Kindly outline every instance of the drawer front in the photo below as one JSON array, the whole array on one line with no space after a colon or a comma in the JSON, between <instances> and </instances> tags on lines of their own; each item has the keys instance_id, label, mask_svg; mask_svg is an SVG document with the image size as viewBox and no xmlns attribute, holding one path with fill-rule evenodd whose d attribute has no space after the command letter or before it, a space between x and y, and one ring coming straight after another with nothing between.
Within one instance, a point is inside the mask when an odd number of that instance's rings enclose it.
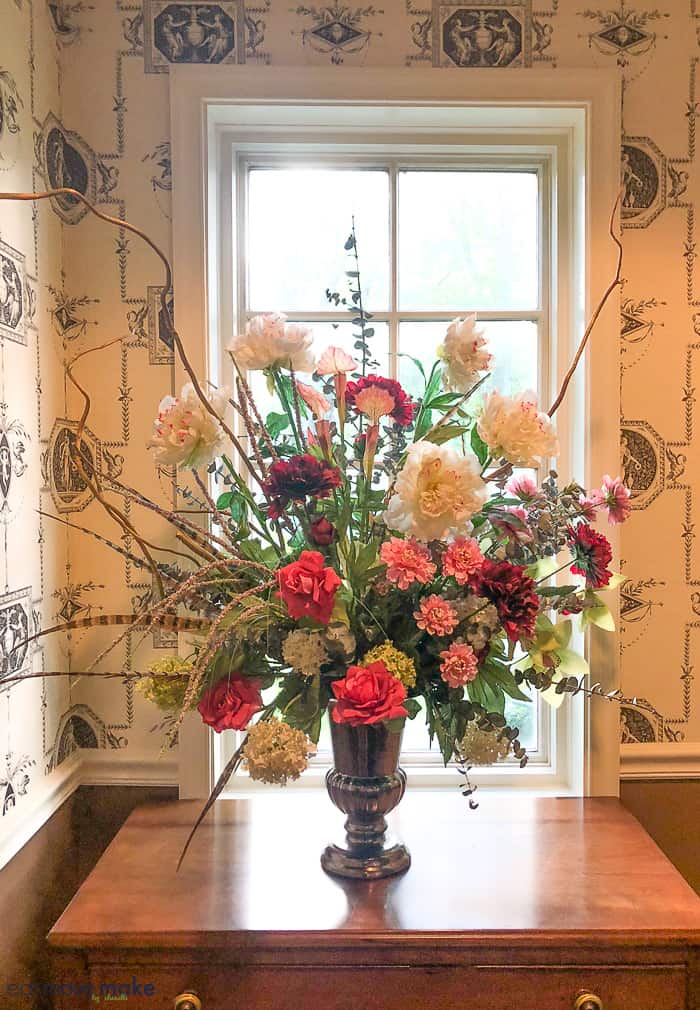
<instances>
[{"instance_id":1,"label":"drawer front","mask_svg":"<svg viewBox=\"0 0 700 1010\"><path fill-rule=\"evenodd\" d=\"M141 966L135 971L138 984L152 984L151 996L131 992L124 1004L131 1010L172 1010L177 995L192 990L201 998L202 1010L574 1010L576 998L584 990L600 997L604 1010L687 1010L686 973L682 966L599 967L441 967L334 967L312 968L282 967L230 968L213 966L208 970L200 964L163 968ZM94 992L116 973L111 965L109 973L93 967Z\"/></svg>"}]
</instances>

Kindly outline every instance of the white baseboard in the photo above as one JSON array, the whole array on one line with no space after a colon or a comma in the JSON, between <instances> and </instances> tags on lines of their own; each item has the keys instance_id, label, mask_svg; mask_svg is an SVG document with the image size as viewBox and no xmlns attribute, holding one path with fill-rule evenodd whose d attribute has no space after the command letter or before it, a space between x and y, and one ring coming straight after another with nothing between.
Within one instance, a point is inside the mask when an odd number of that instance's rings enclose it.
<instances>
[{"instance_id":1,"label":"white baseboard","mask_svg":"<svg viewBox=\"0 0 700 1010\"><path fill-rule=\"evenodd\" d=\"M620 750L620 776L622 780L663 779L700 779L700 743L667 743L649 744L622 744Z\"/></svg>"},{"instance_id":2,"label":"white baseboard","mask_svg":"<svg viewBox=\"0 0 700 1010\"><path fill-rule=\"evenodd\" d=\"M178 782L178 764L176 754L165 754L160 758L144 753L108 750L85 750L75 753L44 779L36 794L32 790L0 823L0 827L8 833L0 838L0 871L9 862L72 794L82 785L176 786ZM24 812L25 803L28 809Z\"/></svg>"}]
</instances>

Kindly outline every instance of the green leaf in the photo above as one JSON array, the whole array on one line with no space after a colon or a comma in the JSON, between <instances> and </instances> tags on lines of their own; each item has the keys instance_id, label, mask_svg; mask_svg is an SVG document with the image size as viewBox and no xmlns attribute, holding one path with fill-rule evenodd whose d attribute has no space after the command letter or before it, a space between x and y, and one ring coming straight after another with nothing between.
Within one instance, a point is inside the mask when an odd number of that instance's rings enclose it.
<instances>
[{"instance_id":1,"label":"green leaf","mask_svg":"<svg viewBox=\"0 0 700 1010\"><path fill-rule=\"evenodd\" d=\"M408 715L408 719L414 719L421 711L422 707L419 701L414 698L407 698L403 703Z\"/></svg>"},{"instance_id":2,"label":"green leaf","mask_svg":"<svg viewBox=\"0 0 700 1010\"><path fill-rule=\"evenodd\" d=\"M455 438L462 436L469 430L468 426L457 424L446 424L429 431L426 435L425 440L436 445L441 445Z\"/></svg>"},{"instance_id":3,"label":"green leaf","mask_svg":"<svg viewBox=\"0 0 700 1010\"><path fill-rule=\"evenodd\" d=\"M427 385L427 380L424 368L420 360L404 352L398 352L398 357L405 357L409 359L415 366L419 371L424 381Z\"/></svg>"},{"instance_id":4,"label":"green leaf","mask_svg":"<svg viewBox=\"0 0 700 1010\"><path fill-rule=\"evenodd\" d=\"M471 430L470 441L471 447L475 454L481 466L484 466L489 457L489 451L488 447L479 434L477 428L476 424L474 424Z\"/></svg>"},{"instance_id":5,"label":"green leaf","mask_svg":"<svg viewBox=\"0 0 700 1010\"><path fill-rule=\"evenodd\" d=\"M223 511L227 510L235 496L233 492L226 492L221 494L218 498L216 502L216 506L218 510Z\"/></svg>"},{"instance_id":6,"label":"green leaf","mask_svg":"<svg viewBox=\"0 0 700 1010\"><path fill-rule=\"evenodd\" d=\"M552 556L539 559L539 560L526 568L526 574L536 582L543 581L554 573L560 566L557 560L556 556Z\"/></svg>"},{"instance_id":7,"label":"green leaf","mask_svg":"<svg viewBox=\"0 0 700 1010\"><path fill-rule=\"evenodd\" d=\"M489 712L497 712L502 715L505 708L505 694L499 687L489 683L487 677L483 677L483 671L480 672L476 679L468 684L467 688L471 701L480 704Z\"/></svg>"},{"instance_id":8,"label":"green leaf","mask_svg":"<svg viewBox=\"0 0 700 1010\"><path fill-rule=\"evenodd\" d=\"M271 412L267 416L265 423L271 438L274 440L283 431L290 427L290 420L286 413Z\"/></svg>"},{"instance_id":9,"label":"green leaf","mask_svg":"<svg viewBox=\"0 0 700 1010\"><path fill-rule=\"evenodd\" d=\"M403 730L405 723L405 717L400 717L393 719L386 721L386 725L389 731L393 733L399 733Z\"/></svg>"}]
</instances>

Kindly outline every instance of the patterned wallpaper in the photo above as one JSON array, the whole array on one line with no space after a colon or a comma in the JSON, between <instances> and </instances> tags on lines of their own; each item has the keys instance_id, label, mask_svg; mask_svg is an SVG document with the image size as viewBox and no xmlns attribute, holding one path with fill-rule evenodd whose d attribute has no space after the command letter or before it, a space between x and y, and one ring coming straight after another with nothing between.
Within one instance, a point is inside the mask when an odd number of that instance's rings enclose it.
<instances>
[{"instance_id":1,"label":"patterned wallpaper","mask_svg":"<svg viewBox=\"0 0 700 1010\"><path fill-rule=\"evenodd\" d=\"M617 0L606 8L589 8L577 0L479 0L388 0L380 7L341 4L296 5L288 0L196 0L4 0L0 49L0 185L74 185L114 216L128 216L169 248L171 177L167 72L173 63L318 65L338 68L363 66L491 68L497 74L514 67L617 67L623 82L624 283L620 324L622 405L621 444L623 475L633 491L634 515L623 532L622 636L623 688L650 702L656 714L623 711L621 742L700 742L700 710L693 672L700 653L700 566L698 536L700 437L696 398L700 343L700 272L695 197L700 195L696 165L697 71L700 58L700 13L694 0L663 0L660 8ZM13 375L0 417L0 491L5 538L5 594L0 600L0 650L5 657L18 625L135 607L152 592L141 572L82 532L61 536L56 523L32 513L37 504L62 519L119 539L97 509L66 451L76 430L60 377L60 358L121 336L122 341L81 362L81 374L94 395L88 435L95 464L126 484L170 494L170 474L154 474L144 448L156 402L172 383L171 351L158 323L158 267L137 240L85 217L81 206L64 199L36 211L11 209L0 220L0 338L5 378ZM149 731L155 718L122 683L82 679L58 709L51 707L61 692L40 686L5 691L0 719L43 698L43 751L28 732L21 743L12 720L11 760L33 759L30 781L57 764L76 745L156 752L160 743ZM111 640L106 629L71 636L57 661L84 669ZM104 670L128 667L138 643L127 638L101 663ZM148 636L147 648L171 648L164 634ZM34 660L35 670L50 660L45 646ZM124 585L122 600L103 586ZM53 407L48 404L48 375L55 389ZM157 540L158 525L148 522L149 534ZM125 495L125 510L137 508Z\"/></svg>"}]
</instances>

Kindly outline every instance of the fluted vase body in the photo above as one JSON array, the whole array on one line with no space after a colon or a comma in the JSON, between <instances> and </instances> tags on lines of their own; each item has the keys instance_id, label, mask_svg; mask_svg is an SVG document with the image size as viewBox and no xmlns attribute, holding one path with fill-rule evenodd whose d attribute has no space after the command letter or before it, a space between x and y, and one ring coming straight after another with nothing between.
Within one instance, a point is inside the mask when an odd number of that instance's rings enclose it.
<instances>
[{"instance_id":1,"label":"fluted vase body","mask_svg":"<svg viewBox=\"0 0 700 1010\"><path fill-rule=\"evenodd\" d=\"M329 845L321 856L322 867L330 874L356 879L376 879L404 872L410 865L410 856L405 846L387 838L386 815L398 805L405 791L406 776L398 764L403 732L391 730L386 723L354 726L332 720L332 709L335 703L331 702L329 708L334 765L326 775L327 790L334 805L345 814L345 845Z\"/></svg>"}]
</instances>

